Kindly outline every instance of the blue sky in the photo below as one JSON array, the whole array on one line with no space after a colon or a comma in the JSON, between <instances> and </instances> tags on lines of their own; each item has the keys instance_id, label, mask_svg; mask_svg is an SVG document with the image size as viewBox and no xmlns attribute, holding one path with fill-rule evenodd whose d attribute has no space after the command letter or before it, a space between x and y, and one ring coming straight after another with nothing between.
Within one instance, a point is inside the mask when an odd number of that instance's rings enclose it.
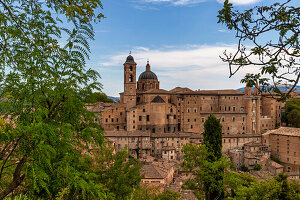
<instances>
[{"instance_id":1,"label":"blue sky","mask_svg":"<svg viewBox=\"0 0 300 200\"><path fill-rule=\"evenodd\" d=\"M103 91L109 95L114 96L119 96L119 93L123 91L123 64L130 50L137 64L137 76L145 70L147 59L149 59L152 71L156 73L160 82L160 88L168 90L178 86L183 87L188 87L192 89L235 89L241 87L240 80L244 74L245 70L233 78L228 79L228 66L220 60L219 56L225 49L234 51L234 45L236 41L234 37L234 32L226 30L224 26L217 23L218 10L222 8L222 0L102 0L104 8L103 12L106 17L103 21L95 26L96 35L95 40L91 42L91 48L92 52L91 59L88 63L88 67L95 69L101 74L102 78L100 81L104 86ZM258 5L264 5L275 1L267 0L231 0L237 9L246 9Z\"/></svg>"}]
</instances>

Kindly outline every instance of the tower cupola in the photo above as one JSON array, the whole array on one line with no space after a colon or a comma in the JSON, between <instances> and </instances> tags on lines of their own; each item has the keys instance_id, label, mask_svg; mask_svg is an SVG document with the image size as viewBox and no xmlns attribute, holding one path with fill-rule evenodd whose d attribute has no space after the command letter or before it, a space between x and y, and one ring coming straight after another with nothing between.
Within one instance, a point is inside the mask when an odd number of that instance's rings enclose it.
<instances>
[{"instance_id":1,"label":"tower cupola","mask_svg":"<svg viewBox=\"0 0 300 200\"><path fill-rule=\"evenodd\" d=\"M159 82L157 77L155 73L151 71L151 67L150 66L149 61L147 61L146 68L146 70L142 73L141 73L139 77L137 86L138 90L143 90L145 91L151 89L159 89Z\"/></svg>"}]
</instances>

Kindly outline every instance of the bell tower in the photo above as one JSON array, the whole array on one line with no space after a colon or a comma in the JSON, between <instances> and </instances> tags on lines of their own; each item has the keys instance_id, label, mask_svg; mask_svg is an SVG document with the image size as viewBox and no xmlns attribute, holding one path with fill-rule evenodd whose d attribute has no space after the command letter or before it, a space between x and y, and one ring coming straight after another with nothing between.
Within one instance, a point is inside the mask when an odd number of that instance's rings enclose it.
<instances>
[{"instance_id":1,"label":"bell tower","mask_svg":"<svg viewBox=\"0 0 300 200\"><path fill-rule=\"evenodd\" d=\"M123 65L124 65L124 103L127 104L126 108L130 108L136 105L136 64L133 57L131 55L131 51L125 62Z\"/></svg>"}]
</instances>

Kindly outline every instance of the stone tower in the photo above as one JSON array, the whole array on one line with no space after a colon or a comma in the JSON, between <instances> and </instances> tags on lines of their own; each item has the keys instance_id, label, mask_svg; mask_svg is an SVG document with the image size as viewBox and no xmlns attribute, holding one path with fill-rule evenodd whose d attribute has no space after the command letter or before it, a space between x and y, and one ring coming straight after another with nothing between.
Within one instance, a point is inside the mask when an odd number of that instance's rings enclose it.
<instances>
[{"instance_id":1,"label":"stone tower","mask_svg":"<svg viewBox=\"0 0 300 200\"><path fill-rule=\"evenodd\" d=\"M127 108L130 108L136 105L136 64L133 57L130 55L129 55L126 60L124 64L124 103L125 103Z\"/></svg>"}]
</instances>

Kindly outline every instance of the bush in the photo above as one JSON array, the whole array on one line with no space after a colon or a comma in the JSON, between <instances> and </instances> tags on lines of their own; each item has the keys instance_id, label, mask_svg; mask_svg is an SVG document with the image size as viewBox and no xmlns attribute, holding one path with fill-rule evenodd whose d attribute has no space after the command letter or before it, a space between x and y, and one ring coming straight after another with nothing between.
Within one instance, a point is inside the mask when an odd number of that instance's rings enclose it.
<instances>
[{"instance_id":1,"label":"bush","mask_svg":"<svg viewBox=\"0 0 300 200\"><path fill-rule=\"evenodd\" d=\"M279 164L281 164L281 162L278 158L273 156L272 154L270 157L271 160Z\"/></svg>"},{"instance_id":2,"label":"bush","mask_svg":"<svg viewBox=\"0 0 300 200\"><path fill-rule=\"evenodd\" d=\"M241 169L241 171L247 172L248 171L248 167L247 167L244 165L242 165L240 169Z\"/></svg>"},{"instance_id":3,"label":"bush","mask_svg":"<svg viewBox=\"0 0 300 200\"><path fill-rule=\"evenodd\" d=\"M254 166L254 170L258 171L262 169L262 166L259 164L255 164Z\"/></svg>"}]
</instances>

